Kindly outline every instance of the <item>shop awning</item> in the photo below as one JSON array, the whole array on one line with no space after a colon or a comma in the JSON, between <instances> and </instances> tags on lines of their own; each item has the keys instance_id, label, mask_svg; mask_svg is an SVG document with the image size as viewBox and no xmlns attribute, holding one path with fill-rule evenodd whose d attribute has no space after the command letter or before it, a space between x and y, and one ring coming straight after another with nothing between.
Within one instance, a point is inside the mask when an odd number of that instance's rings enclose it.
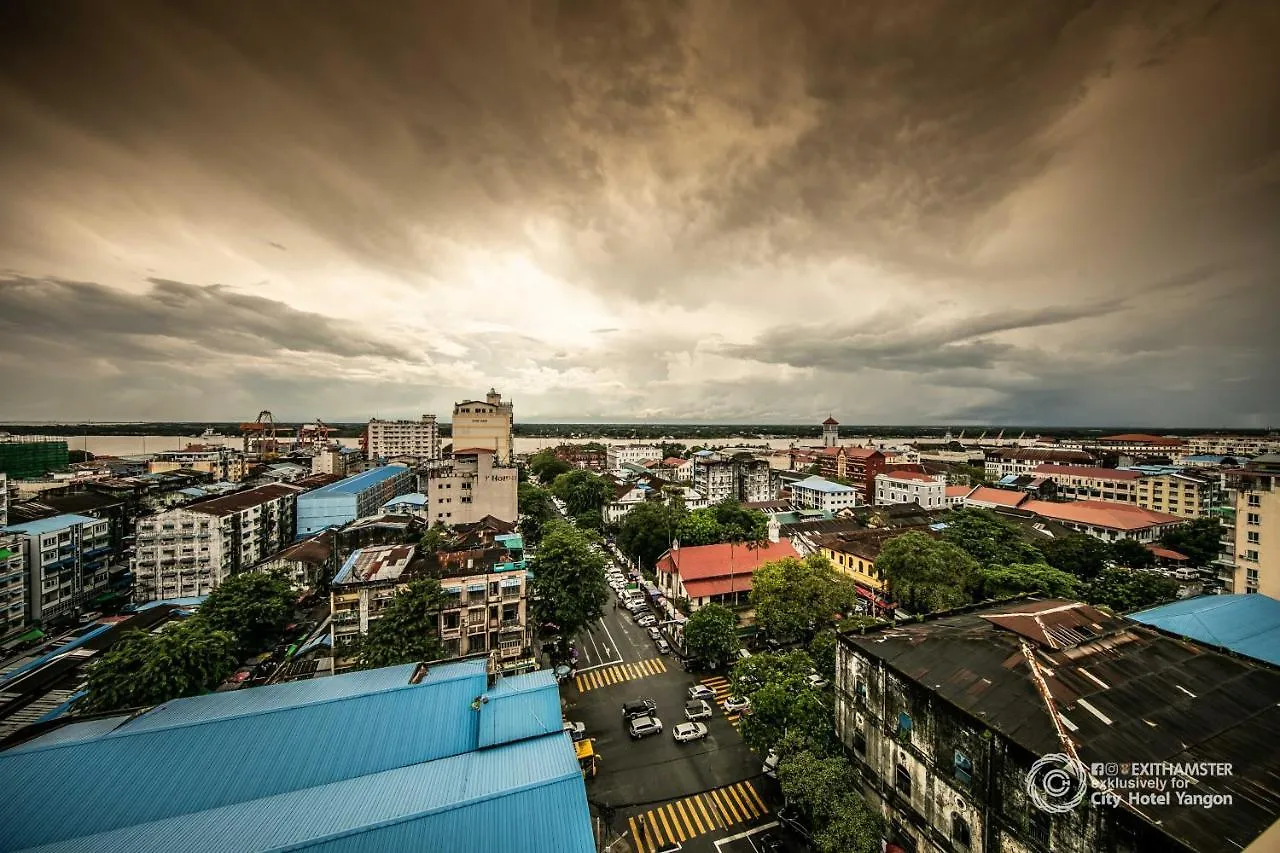
<instances>
[{"instance_id":1,"label":"shop awning","mask_svg":"<svg viewBox=\"0 0 1280 853\"><path fill-rule=\"evenodd\" d=\"M15 638L13 642L20 643L43 639L45 635L41 629L37 628L34 628Z\"/></svg>"},{"instance_id":2,"label":"shop awning","mask_svg":"<svg viewBox=\"0 0 1280 853\"><path fill-rule=\"evenodd\" d=\"M486 589L486 585L482 583L478 584L468 584L467 587L468 592L484 592Z\"/></svg>"},{"instance_id":3,"label":"shop awning","mask_svg":"<svg viewBox=\"0 0 1280 853\"><path fill-rule=\"evenodd\" d=\"M460 594L462 591L462 587L459 585L453 585L451 586L446 586L442 587L442 592L446 594Z\"/></svg>"}]
</instances>

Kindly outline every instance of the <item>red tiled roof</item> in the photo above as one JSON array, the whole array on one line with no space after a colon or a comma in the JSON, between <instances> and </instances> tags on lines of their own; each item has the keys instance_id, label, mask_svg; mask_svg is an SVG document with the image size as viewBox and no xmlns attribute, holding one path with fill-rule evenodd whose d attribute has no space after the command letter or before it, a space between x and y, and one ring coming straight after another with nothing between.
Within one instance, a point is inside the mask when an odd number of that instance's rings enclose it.
<instances>
[{"instance_id":1,"label":"red tiled roof","mask_svg":"<svg viewBox=\"0 0 1280 853\"><path fill-rule=\"evenodd\" d=\"M855 458L868 458L881 452L873 448L848 447L844 449L846 457Z\"/></svg>"},{"instance_id":2,"label":"red tiled roof","mask_svg":"<svg viewBox=\"0 0 1280 853\"><path fill-rule=\"evenodd\" d=\"M732 577L728 576L723 577L689 581L685 582L685 590L688 597L693 599L739 592L749 592L752 588L752 576L748 573L743 573Z\"/></svg>"},{"instance_id":3,"label":"red tiled roof","mask_svg":"<svg viewBox=\"0 0 1280 853\"><path fill-rule=\"evenodd\" d=\"M937 482L933 477L923 472L907 470L903 471L894 470L882 473L877 476L882 477L888 477L896 479L926 482Z\"/></svg>"},{"instance_id":4,"label":"red tiled roof","mask_svg":"<svg viewBox=\"0 0 1280 853\"><path fill-rule=\"evenodd\" d=\"M1116 481L1133 481L1141 478L1141 472L1106 468L1093 466L1080 466L1044 464L1037 466L1034 470L1035 474L1051 477L1056 476L1073 476Z\"/></svg>"},{"instance_id":5,"label":"red tiled roof","mask_svg":"<svg viewBox=\"0 0 1280 853\"><path fill-rule=\"evenodd\" d=\"M677 467L683 465L686 460L676 457L669 457L662 460L661 464L666 467Z\"/></svg>"},{"instance_id":6,"label":"red tiled roof","mask_svg":"<svg viewBox=\"0 0 1280 853\"><path fill-rule=\"evenodd\" d=\"M1149 544L1146 546L1156 557L1178 561L1188 561L1190 557L1174 550L1154 545Z\"/></svg>"},{"instance_id":7,"label":"red tiled roof","mask_svg":"<svg viewBox=\"0 0 1280 853\"><path fill-rule=\"evenodd\" d=\"M823 426L838 425L839 422L834 419L834 418L829 416L826 420L824 420L822 424Z\"/></svg>"},{"instance_id":8,"label":"red tiled roof","mask_svg":"<svg viewBox=\"0 0 1280 853\"><path fill-rule=\"evenodd\" d=\"M483 453L496 453L495 449L487 448L466 448L464 449L455 449L451 452L456 455Z\"/></svg>"},{"instance_id":9,"label":"red tiled roof","mask_svg":"<svg viewBox=\"0 0 1280 853\"><path fill-rule=\"evenodd\" d=\"M1180 446L1185 442L1181 439L1140 433L1130 433L1099 437L1096 441L1105 442L1144 443L1153 445L1172 446Z\"/></svg>"},{"instance_id":10,"label":"red tiled roof","mask_svg":"<svg viewBox=\"0 0 1280 853\"><path fill-rule=\"evenodd\" d=\"M975 489L968 495L967 500L1011 507L1016 507L1029 497L1024 493L1015 491L983 486Z\"/></svg>"},{"instance_id":11,"label":"red tiled roof","mask_svg":"<svg viewBox=\"0 0 1280 853\"><path fill-rule=\"evenodd\" d=\"M973 487L969 486L960 486L947 486L945 490L945 495L948 497L962 497L969 494Z\"/></svg>"},{"instance_id":12,"label":"red tiled roof","mask_svg":"<svg viewBox=\"0 0 1280 853\"><path fill-rule=\"evenodd\" d=\"M657 566L659 571L676 572L687 585L690 581L731 576L747 576L762 563L788 557L800 557L788 540L779 540L758 548L749 548L744 545L723 544L685 547L669 550L659 559Z\"/></svg>"},{"instance_id":13,"label":"red tiled roof","mask_svg":"<svg viewBox=\"0 0 1280 853\"><path fill-rule=\"evenodd\" d=\"M1031 500L1017 507L1022 510L1028 511L1052 520L1069 522L1119 530L1138 530L1161 524L1184 523L1188 520L1177 516L1146 509L1129 504L1105 501L1076 501L1061 503Z\"/></svg>"}]
</instances>

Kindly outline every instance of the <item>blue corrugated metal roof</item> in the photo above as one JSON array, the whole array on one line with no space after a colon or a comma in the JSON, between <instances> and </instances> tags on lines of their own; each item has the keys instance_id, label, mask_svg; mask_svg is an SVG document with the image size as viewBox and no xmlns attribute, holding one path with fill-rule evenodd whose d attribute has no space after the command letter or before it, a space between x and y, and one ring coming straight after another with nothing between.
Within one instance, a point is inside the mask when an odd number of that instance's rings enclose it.
<instances>
[{"instance_id":1,"label":"blue corrugated metal roof","mask_svg":"<svg viewBox=\"0 0 1280 853\"><path fill-rule=\"evenodd\" d=\"M484 747L562 731L563 727L559 695L553 673L549 670L540 670L531 673L504 678L485 694L485 699L480 708L479 747Z\"/></svg>"},{"instance_id":2,"label":"blue corrugated metal roof","mask_svg":"<svg viewBox=\"0 0 1280 853\"><path fill-rule=\"evenodd\" d=\"M24 746L48 747L56 744L73 742L101 736L111 732L129 719L129 715L119 715L64 725L36 738L26 742Z\"/></svg>"},{"instance_id":3,"label":"blue corrugated metal roof","mask_svg":"<svg viewBox=\"0 0 1280 853\"><path fill-rule=\"evenodd\" d=\"M212 853L216 851L262 851L323 846L327 850L447 850L451 853L487 853L524 850L588 853L595 850L581 773L569 740L556 734L294 792L73 839L43 849L50 851L127 850L136 853Z\"/></svg>"},{"instance_id":4,"label":"blue corrugated metal roof","mask_svg":"<svg viewBox=\"0 0 1280 853\"><path fill-rule=\"evenodd\" d=\"M1237 653L1280 666L1280 601L1258 594L1234 594L1189 598L1129 615L1132 620L1175 634L1228 649Z\"/></svg>"},{"instance_id":5,"label":"blue corrugated metal roof","mask_svg":"<svg viewBox=\"0 0 1280 853\"><path fill-rule=\"evenodd\" d=\"M407 466L397 464L377 467L351 476L339 481L305 493L299 496L299 500L306 498L324 497L357 493L397 475L408 471Z\"/></svg>"},{"instance_id":6,"label":"blue corrugated metal roof","mask_svg":"<svg viewBox=\"0 0 1280 853\"><path fill-rule=\"evenodd\" d=\"M98 522L102 519L76 514L64 514L48 518L41 519L10 526L5 531L12 533L16 532L31 535L48 533L67 528L74 525Z\"/></svg>"},{"instance_id":7,"label":"blue corrugated metal roof","mask_svg":"<svg viewBox=\"0 0 1280 853\"><path fill-rule=\"evenodd\" d=\"M424 506L427 502L427 497L421 493L410 493L393 498L382 505L384 508L399 504L407 504L417 506Z\"/></svg>"},{"instance_id":8,"label":"blue corrugated metal roof","mask_svg":"<svg viewBox=\"0 0 1280 853\"><path fill-rule=\"evenodd\" d=\"M792 488L800 488L813 490L826 493L840 493L855 492L856 488L832 482L817 476L810 476L805 479L792 484Z\"/></svg>"},{"instance_id":9,"label":"blue corrugated metal roof","mask_svg":"<svg viewBox=\"0 0 1280 853\"><path fill-rule=\"evenodd\" d=\"M487 687L484 660L436 666L416 685L407 684L412 665L176 700L102 736L49 745L25 745L0 753L0 788L6 792L6 807L0 811L0 840L13 849L64 840L78 833L100 832L304 789L468 752L478 744L479 715L471 706ZM127 784L103 785L104 768L121 777ZM48 820L50 802L58 803L59 820Z\"/></svg>"}]
</instances>

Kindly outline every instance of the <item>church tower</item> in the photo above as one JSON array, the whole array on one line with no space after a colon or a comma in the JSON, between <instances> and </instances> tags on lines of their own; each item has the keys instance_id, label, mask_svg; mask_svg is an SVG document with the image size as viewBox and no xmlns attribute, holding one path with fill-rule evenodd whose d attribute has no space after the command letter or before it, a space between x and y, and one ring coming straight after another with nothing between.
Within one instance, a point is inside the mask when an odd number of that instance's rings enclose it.
<instances>
[{"instance_id":1,"label":"church tower","mask_svg":"<svg viewBox=\"0 0 1280 853\"><path fill-rule=\"evenodd\" d=\"M838 442L838 422L833 417L829 416L822 424L823 430L823 446L826 448L836 447Z\"/></svg>"}]
</instances>

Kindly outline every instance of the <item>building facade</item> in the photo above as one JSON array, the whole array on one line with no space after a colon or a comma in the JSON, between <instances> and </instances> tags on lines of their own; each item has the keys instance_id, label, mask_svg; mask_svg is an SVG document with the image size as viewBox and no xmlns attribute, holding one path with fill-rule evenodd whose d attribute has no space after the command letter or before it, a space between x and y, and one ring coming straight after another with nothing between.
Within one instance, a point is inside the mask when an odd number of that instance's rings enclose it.
<instances>
[{"instance_id":1,"label":"building facade","mask_svg":"<svg viewBox=\"0 0 1280 853\"><path fill-rule=\"evenodd\" d=\"M452 445L454 450L480 448L494 450L498 464L505 466L513 462L513 404L509 401L504 402L498 392L491 388L483 401L466 401L455 404L451 424Z\"/></svg>"},{"instance_id":2,"label":"building facade","mask_svg":"<svg viewBox=\"0 0 1280 853\"><path fill-rule=\"evenodd\" d=\"M832 482L818 476L811 476L790 485L792 503L801 509L820 509L834 513L842 509L850 509L861 505L861 491L851 486Z\"/></svg>"},{"instance_id":3,"label":"building facade","mask_svg":"<svg viewBox=\"0 0 1280 853\"><path fill-rule=\"evenodd\" d=\"M1028 512L1058 523L1069 529L1108 541L1130 539L1142 543L1155 543L1167 532L1187 523L1186 518L1146 509L1134 505L1115 502L1086 500L1065 502L1053 502L1028 499L1015 506L1017 511Z\"/></svg>"},{"instance_id":4,"label":"building facade","mask_svg":"<svg viewBox=\"0 0 1280 853\"><path fill-rule=\"evenodd\" d=\"M440 632L447 656L461 656L483 652L496 653L500 661L509 663L527 657L532 640L529 604L529 574L524 556L523 539L518 533L493 535L491 545L465 551L437 553L430 558L430 571L440 577L442 591L446 597L440 616Z\"/></svg>"},{"instance_id":5,"label":"building facade","mask_svg":"<svg viewBox=\"0 0 1280 853\"><path fill-rule=\"evenodd\" d=\"M1137 483L1137 505L1144 508L1192 519L1207 517L1218 504L1220 497L1217 477L1191 472L1177 472L1143 476Z\"/></svg>"},{"instance_id":6,"label":"building facade","mask_svg":"<svg viewBox=\"0 0 1280 853\"><path fill-rule=\"evenodd\" d=\"M662 459L662 448L653 444L635 443L637 444L611 444L607 445L606 457L608 470L617 472L623 470L623 466L627 464L639 465L645 461Z\"/></svg>"},{"instance_id":7,"label":"building facade","mask_svg":"<svg viewBox=\"0 0 1280 853\"><path fill-rule=\"evenodd\" d=\"M825 447L818 456L819 474L827 479L839 479L848 482L863 493L863 502L870 504L875 502L875 477L885 470L886 460L883 453L873 448L847 446Z\"/></svg>"},{"instance_id":8,"label":"building facade","mask_svg":"<svg viewBox=\"0 0 1280 853\"><path fill-rule=\"evenodd\" d=\"M27 575L25 559L26 537L0 531L0 639L24 629L27 625Z\"/></svg>"},{"instance_id":9,"label":"building facade","mask_svg":"<svg viewBox=\"0 0 1280 853\"><path fill-rule=\"evenodd\" d=\"M26 617L28 622L38 624L73 615L78 610L89 610L88 604L97 596L107 592L111 547L109 521L88 516L68 514L8 527L7 532L25 540L23 546L26 577Z\"/></svg>"},{"instance_id":10,"label":"building facade","mask_svg":"<svg viewBox=\"0 0 1280 853\"><path fill-rule=\"evenodd\" d=\"M942 509L947 507L945 475L930 475L925 473L912 471L894 471L880 474L875 477L876 498L874 503L880 506L915 503L925 509Z\"/></svg>"},{"instance_id":11,"label":"building facade","mask_svg":"<svg viewBox=\"0 0 1280 853\"><path fill-rule=\"evenodd\" d=\"M1072 466L1094 466L1098 459L1092 454L1081 450L1042 448L1007 448L991 450L986 453L984 464L985 474L989 480L998 480L1009 475L1018 475L1034 473L1037 467L1045 464Z\"/></svg>"},{"instance_id":12,"label":"building facade","mask_svg":"<svg viewBox=\"0 0 1280 853\"><path fill-rule=\"evenodd\" d=\"M1208 435L1194 436L1186 439L1184 451L1191 455L1210 455L1240 457L1251 457L1280 452L1280 435L1273 434L1264 436L1222 435Z\"/></svg>"},{"instance_id":13,"label":"building facade","mask_svg":"<svg viewBox=\"0 0 1280 853\"><path fill-rule=\"evenodd\" d=\"M308 536L330 527L340 527L356 519L376 514L387 501L414 490L415 480L413 472L405 465L388 465L376 467L300 495L297 500L297 536Z\"/></svg>"},{"instance_id":14,"label":"building facade","mask_svg":"<svg viewBox=\"0 0 1280 853\"><path fill-rule=\"evenodd\" d=\"M426 461L438 460L441 455L440 432L435 414L423 414L419 420L389 420L371 419L366 428L366 446L370 460L388 460L404 458Z\"/></svg>"},{"instance_id":15,"label":"building facade","mask_svg":"<svg viewBox=\"0 0 1280 853\"><path fill-rule=\"evenodd\" d=\"M193 446L181 451L169 451L160 453L147 464L148 473L158 473L177 470L188 470L208 473L215 481L238 482L243 480L246 472L245 457L243 453L232 448L223 446Z\"/></svg>"},{"instance_id":16,"label":"building facade","mask_svg":"<svg viewBox=\"0 0 1280 853\"><path fill-rule=\"evenodd\" d=\"M1242 471L1231 475L1236 497L1235 507L1234 576L1232 588L1236 593L1257 593L1280 599L1280 454L1265 454L1256 458Z\"/></svg>"},{"instance_id":17,"label":"building facade","mask_svg":"<svg viewBox=\"0 0 1280 853\"><path fill-rule=\"evenodd\" d=\"M255 565L294 542L299 489L285 484L272 484L249 489L148 516L137 521L135 550L132 562L135 602L208 595L230 576Z\"/></svg>"},{"instance_id":18,"label":"building facade","mask_svg":"<svg viewBox=\"0 0 1280 853\"><path fill-rule=\"evenodd\" d=\"M489 516L512 523L518 518L518 470L516 466L499 464L496 453L486 448L454 450L452 465L429 471L425 477L426 510L430 523L441 522L448 525L472 523Z\"/></svg>"},{"instance_id":19,"label":"building facade","mask_svg":"<svg viewBox=\"0 0 1280 853\"><path fill-rule=\"evenodd\" d=\"M9 504L8 483L7 474L0 472L0 529L4 528L8 523L8 510Z\"/></svg>"},{"instance_id":20,"label":"building facade","mask_svg":"<svg viewBox=\"0 0 1280 853\"><path fill-rule=\"evenodd\" d=\"M1032 473L1038 476L1053 478L1057 497L1070 500L1098 500L1134 504L1138 504L1139 482L1143 475L1136 471L1086 466L1044 464L1036 467Z\"/></svg>"},{"instance_id":21,"label":"building facade","mask_svg":"<svg viewBox=\"0 0 1280 853\"><path fill-rule=\"evenodd\" d=\"M0 439L0 472L15 480L26 479L38 479L54 471L59 471L68 468L69 459L67 441L42 437L1 434Z\"/></svg>"},{"instance_id":22,"label":"building facade","mask_svg":"<svg viewBox=\"0 0 1280 853\"><path fill-rule=\"evenodd\" d=\"M770 500L775 494L773 472L767 460L757 459L746 453L728 457L710 453L696 456L693 461L693 488L713 504L729 498L745 503Z\"/></svg>"}]
</instances>

